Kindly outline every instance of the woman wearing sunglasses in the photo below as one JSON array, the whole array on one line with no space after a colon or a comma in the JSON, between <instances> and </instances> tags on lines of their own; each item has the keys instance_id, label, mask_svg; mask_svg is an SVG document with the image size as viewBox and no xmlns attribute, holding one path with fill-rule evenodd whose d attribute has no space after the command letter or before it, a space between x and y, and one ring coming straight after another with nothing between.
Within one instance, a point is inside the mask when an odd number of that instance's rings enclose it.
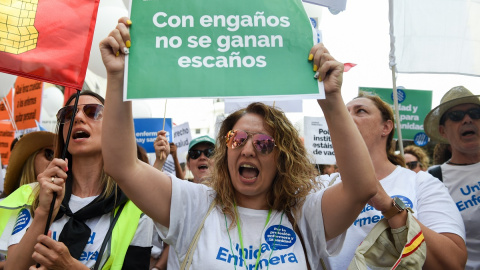
<instances>
[{"instance_id":1,"label":"woman wearing sunglasses","mask_svg":"<svg viewBox=\"0 0 480 270\"><path fill-rule=\"evenodd\" d=\"M129 200L112 179L104 172L101 142L103 119L103 98L94 92L85 91L80 94L65 161L56 157L38 178L38 189L33 193L35 198L31 209L23 209L19 215L9 243L7 265L7 269L35 269L34 264L39 263L42 269L121 269L148 269L153 228L152 222ZM55 152L56 156L60 156L64 148L70 122L73 114L74 95L72 95L57 115L57 127L58 133ZM57 193L49 236L43 235L50 207L53 192Z\"/></svg>"},{"instance_id":2,"label":"woman wearing sunglasses","mask_svg":"<svg viewBox=\"0 0 480 270\"><path fill-rule=\"evenodd\" d=\"M408 168L413 171L417 172L422 171L426 171L429 166L430 160L426 152L421 148L417 146L413 145L408 146L404 148L404 153L405 163L407 167Z\"/></svg>"},{"instance_id":3,"label":"woman wearing sunglasses","mask_svg":"<svg viewBox=\"0 0 480 270\"><path fill-rule=\"evenodd\" d=\"M190 269L290 269L319 269L319 257L338 252L342 245L346 230L360 213L366 203L377 191L374 171L365 145L346 109L341 96L343 65L335 60L321 44L315 46L308 55L324 84L327 98L319 101L329 125L339 167L343 168L344 183L325 190L318 190L314 183L315 170L295 128L280 110L260 103L255 103L228 116L223 122L217 137L213 159L214 167L211 177L204 185L181 181L136 160L131 102L123 102L124 49L130 42L128 27L131 23L127 18L121 18L117 27L100 45L102 56L108 75L107 99L102 147L104 155L105 169L137 205L153 218L162 237L175 250L181 263L185 262L187 251L193 239L197 239L196 249L189 254L192 261ZM194 237L203 220L204 228Z\"/></svg>"},{"instance_id":4,"label":"woman wearing sunglasses","mask_svg":"<svg viewBox=\"0 0 480 270\"><path fill-rule=\"evenodd\" d=\"M213 162L211 158L214 154L215 140L209 136L205 135L192 140L189 145L189 148L187 156L187 165L193 176L193 182L197 183L201 183L207 177L212 173Z\"/></svg>"},{"instance_id":5,"label":"woman wearing sunglasses","mask_svg":"<svg viewBox=\"0 0 480 270\"><path fill-rule=\"evenodd\" d=\"M53 159L53 146L55 134L51 132L43 131L35 131L22 136L12 142L12 150L9 159L9 164L6 171L3 193L0 196L0 250L4 252L8 244L8 239L13 231L7 229L10 215L14 222L20 206L29 205L28 197L19 195L25 192L23 190L32 190L32 185L26 185L36 182L38 174L44 171L48 165ZM3 253L0 257L0 269L3 269L5 262L2 257ZM18 189L18 191L6 200L3 199L13 193Z\"/></svg>"},{"instance_id":6,"label":"woman wearing sunglasses","mask_svg":"<svg viewBox=\"0 0 480 270\"><path fill-rule=\"evenodd\" d=\"M356 249L378 222L383 218L387 219L391 228L398 222L405 224L408 208L413 210L413 215L417 220L423 233L427 252L423 269L464 269L466 260L465 235L464 225L456 206L444 185L439 181L426 172L416 173L406 168L403 157L395 154L394 132L394 118L392 108L377 96L372 96L363 93L347 104L347 108L366 144L375 169L376 178L379 183L379 192L369 203L348 230L344 246L338 256L328 258L329 269L346 269L354 256ZM386 209L381 206L388 203L394 206L390 209ZM421 269L423 265L411 266L412 269ZM342 181L344 177L343 165L341 172ZM342 182L337 177L336 183Z\"/></svg>"}]
</instances>

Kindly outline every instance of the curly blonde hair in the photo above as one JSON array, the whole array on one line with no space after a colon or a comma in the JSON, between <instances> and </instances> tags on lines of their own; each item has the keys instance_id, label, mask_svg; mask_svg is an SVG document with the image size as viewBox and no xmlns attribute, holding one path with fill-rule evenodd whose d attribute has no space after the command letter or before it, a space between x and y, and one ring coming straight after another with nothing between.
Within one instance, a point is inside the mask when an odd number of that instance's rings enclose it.
<instances>
[{"instance_id":1,"label":"curly blonde hair","mask_svg":"<svg viewBox=\"0 0 480 270\"><path fill-rule=\"evenodd\" d=\"M415 156L420 163L420 168L421 166L422 170L426 170L430 165L430 158L429 158L427 153L421 148L417 146L413 145L410 145L404 148L404 153L407 154L407 153L412 155Z\"/></svg>"},{"instance_id":2,"label":"curly blonde hair","mask_svg":"<svg viewBox=\"0 0 480 270\"><path fill-rule=\"evenodd\" d=\"M247 114L253 114L261 116L264 120L265 129L272 130L277 150L276 159L276 164L277 172L267 196L267 203L270 209L288 212L295 214L303 203L307 195L313 190L317 190L318 185L314 180L318 173L311 161L310 161L305 147L299 136L298 132L282 111L262 103L256 102L229 115L223 122L221 126L216 140L215 153L212 157L214 165L212 176L205 183L214 189L217 193L215 200L216 204L221 206L224 213L230 217L232 221L232 227L236 225L235 204L235 190L231 180L227 162L227 153L226 136L229 131L233 129L238 120Z\"/></svg>"}]
</instances>

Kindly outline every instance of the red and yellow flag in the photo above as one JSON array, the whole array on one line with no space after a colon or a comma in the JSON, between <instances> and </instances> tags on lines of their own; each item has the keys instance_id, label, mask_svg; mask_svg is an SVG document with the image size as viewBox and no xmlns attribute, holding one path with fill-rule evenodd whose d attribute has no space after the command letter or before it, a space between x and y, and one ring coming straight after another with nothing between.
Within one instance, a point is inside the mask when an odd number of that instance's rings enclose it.
<instances>
[{"instance_id":1,"label":"red and yellow flag","mask_svg":"<svg viewBox=\"0 0 480 270\"><path fill-rule=\"evenodd\" d=\"M9 0L0 2L0 18L6 18L0 22L0 72L2 72L52 83L58 85L68 86L77 89L82 88L86 73L98 8L99 0L78 0L74 1L54 0Z\"/></svg>"}]
</instances>

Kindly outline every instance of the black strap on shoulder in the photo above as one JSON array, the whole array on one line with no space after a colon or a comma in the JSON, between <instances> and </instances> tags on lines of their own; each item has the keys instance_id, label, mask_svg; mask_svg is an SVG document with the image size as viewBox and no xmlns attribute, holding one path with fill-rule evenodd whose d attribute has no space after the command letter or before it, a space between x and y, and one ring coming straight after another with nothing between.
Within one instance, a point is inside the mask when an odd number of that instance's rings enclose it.
<instances>
[{"instance_id":1,"label":"black strap on shoulder","mask_svg":"<svg viewBox=\"0 0 480 270\"><path fill-rule=\"evenodd\" d=\"M98 254L96 263L93 269L96 270L98 270L100 266L105 249L108 242L110 241L113 229L126 203L126 202L119 206L119 208L115 216L111 222L110 225L109 230L108 230Z\"/></svg>"},{"instance_id":2,"label":"black strap on shoulder","mask_svg":"<svg viewBox=\"0 0 480 270\"><path fill-rule=\"evenodd\" d=\"M312 270L311 269L307 255L305 243L304 241L301 233L294 218L293 217L291 212L286 212L286 214L290 223L291 223L293 227L295 232L298 236L301 242L302 246L305 256L307 267L308 270Z\"/></svg>"},{"instance_id":3,"label":"black strap on shoulder","mask_svg":"<svg viewBox=\"0 0 480 270\"><path fill-rule=\"evenodd\" d=\"M440 165L436 165L431 167L426 171L432 175L437 178L441 181L443 182L441 166Z\"/></svg>"}]
</instances>

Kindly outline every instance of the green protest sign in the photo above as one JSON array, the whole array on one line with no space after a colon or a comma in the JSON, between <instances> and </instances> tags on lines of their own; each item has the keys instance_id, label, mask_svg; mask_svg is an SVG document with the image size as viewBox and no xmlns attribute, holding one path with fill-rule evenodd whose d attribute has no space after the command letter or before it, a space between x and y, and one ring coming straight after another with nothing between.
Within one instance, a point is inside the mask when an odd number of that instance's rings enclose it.
<instances>
[{"instance_id":1,"label":"green protest sign","mask_svg":"<svg viewBox=\"0 0 480 270\"><path fill-rule=\"evenodd\" d=\"M312 64L308 60L308 54L313 44L313 34L311 24L300 0L273 1L269 0L216 0L196 1L174 0L147 0L143 1L132 1L130 18L134 22L130 29L132 44L127 61L126 82L126 99L160 98L204 97L277 96L300 95L312 98L324 97L323 84L313 78Z\"/></svg>"},{"instance_id":2,"label":"green protest sign","mask_svg":"<svg viewBox=\"0 0 480 270\"><path fill-rule=\"evenodd\" d=\"M431 109L432 103L432 91L424 90L397 89L399 108L399 114L402 133L402 138L405 140L414 140L415 136L416 135L424 132L423 122L426 116ZM382 88L359 87L359 91L367 92L373 94L378 95L382 100L391 105L392 109L394 109L394 105L392 89ZM393 137L398 138L397 131Z\"/></svg>"}]
</instances>

